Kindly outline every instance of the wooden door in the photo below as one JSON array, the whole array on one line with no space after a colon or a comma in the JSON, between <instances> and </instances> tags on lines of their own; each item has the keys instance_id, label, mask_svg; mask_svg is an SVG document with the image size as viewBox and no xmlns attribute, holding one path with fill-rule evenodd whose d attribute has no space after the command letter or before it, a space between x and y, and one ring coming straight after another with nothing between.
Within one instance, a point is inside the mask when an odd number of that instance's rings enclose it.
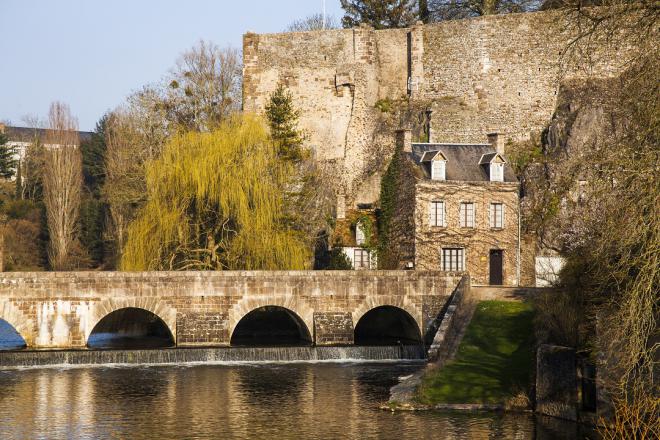
<instances>
[{"instance_id":1,"label":"wooden door","mask_svg":"<svg viewBox=\"0 0 660 440\"><path fill-rule=\"evenodd\" d=\"M503 285L503 251L494 249L490 250L489 273L489 281L490 285Z\"/></svg>"}]
</instances>

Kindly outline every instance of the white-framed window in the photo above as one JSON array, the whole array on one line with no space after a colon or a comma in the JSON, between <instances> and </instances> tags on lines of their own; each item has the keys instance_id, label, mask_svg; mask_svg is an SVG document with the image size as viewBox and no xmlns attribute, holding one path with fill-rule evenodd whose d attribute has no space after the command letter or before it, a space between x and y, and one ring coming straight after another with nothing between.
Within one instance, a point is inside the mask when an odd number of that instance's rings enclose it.
<instances>
[{"instance_id":1,"label":"white-framed window","mask_svg":"<svg viewBox=\"0 0 660 440\"><path fill-rule=\"evenodd\" d=\"M490 164L490 181L494 181L501 182L503 181L503 168L504 164L502 163L501 163L494 162Z\"/></svg>"},{"instance_id":2,"label":"white-framed window","mask_svg":"<svg viewBox=\"0 0 660 440\"><path fill-rule=\"evenodd\" d=\"M503 203L498 202L490 203L490 213L489 211L490 227L493 228L504 228L504 207Z\"/></svg>"},{"instance_id":3,"label":"white-framed window","mask_svg":"<svg viewBox=\"0 0 660 440\"><path fill-rule=\"evenodd\" d=\"M475 207L474 203L470 202L463 202L460 204L459 215L459 226L466 228L475 228Z\"/></svg>"},{"instance_id":4,"label":"white-framed window","mask_svg":"<svg viewBox=\"0 0 660 440\"><path fill-rule=\"evenodd\" d=\"M464 248L442 248L442 270L450 272L460 271L464 271Z\"/></svg>"},{"instance_id":5,"label":"white-framed window","mask_svg":"<svg viewBox=\"0 0 660 440\"><path fill-rule=\"evenodd\" d=\"M430 225L437 227L446 227L445 218L445 206L444 201L431 201L429 207L429 213Z\"/></svg>"},{"instance_id":6,"label":"white-framed window","mask_svg":"<svg viewBox=\"0 0 660 440\"><path fill-rule=\"evenodd\" d=\"M370 264L369 251L365 249L354 249L354 269L358 270L363 269L370 269Z\"/></svg>"},{"instance_id":7,"label":"white-framed window","mask_svg":"<svg viewBox=\"0 0 660 440\"><path fill-rule=\"evenodd\" d=\"M360 246L364 244L366 240L366 236L365 232L364 227L359 221L356 225L356 243L359 247Z\"/></svg>"},{"instance_id":8,"label":"white-framed window","mask_svg":"<svg viewBox=\"0 0 660 440\"><path fill-rule=\"evenodd\" d=\"M445 168L446 160L431 160L431 180L439 180L443 181L446 180L446 166Z\"/></svg>"}]
</instances>

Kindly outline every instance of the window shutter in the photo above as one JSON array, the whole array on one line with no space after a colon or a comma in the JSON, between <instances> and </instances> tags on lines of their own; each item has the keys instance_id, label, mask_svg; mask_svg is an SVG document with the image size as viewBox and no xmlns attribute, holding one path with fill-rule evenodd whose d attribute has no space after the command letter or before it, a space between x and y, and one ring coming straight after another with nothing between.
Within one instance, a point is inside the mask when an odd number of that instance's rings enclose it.
<instances>
[{"instance_id":1,"label":"window shutter","mask_svg":"<svg viewBox=\"0 0 660 440\"><path fill-rule=\"evenodd\" d=\"M442 208L442 226L445 227L446 227L446 207L444 202L443 201Z\"/></svg>"}]
</instances>

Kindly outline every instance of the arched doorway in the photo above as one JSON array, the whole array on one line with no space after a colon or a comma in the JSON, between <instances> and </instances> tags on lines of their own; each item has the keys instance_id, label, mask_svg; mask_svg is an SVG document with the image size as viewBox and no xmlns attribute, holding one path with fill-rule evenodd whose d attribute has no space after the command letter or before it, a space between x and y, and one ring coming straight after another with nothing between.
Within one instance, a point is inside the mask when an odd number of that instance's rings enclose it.
<instances>
[{"instance_id":1,"label":"arched doorway","mask_svg":"<svg viewBox=\"0 0 660 440\"><path fill-rule=\"evenodd\" d=\"M264 306L251 311L240 320L233 331L230 343L236 346L306 346L312 344L312 339L306 325L298 315L291 310L278 306Z\"/></svg>"},{"instance_id":2,"label":"arched doorway","mask_svg":"<svg viewBox=\"0 0 660 440\"><path fill-rule=\"evenodd\" d=\"M171 332L163 320L152 312L139 308L128 307L116 310L107 315L98 322L90 334L87 344L88 348L103 349L140 349L169 347L174 345L174 339Z\"/></svg>"},{"instance_id":3,"label":"arched doorway","mask_svg":"<svg viewBox=\"0 0 660 440\"><path fill-rule=\"evenodd\" d=\"M26 342L20 334L16 330L13 326L3 319L0 319L0 351L21 349L27 346Z\"/></svg>"},{"instance_id":4,"label":"arched doorway","mask_svg":"<svg viewBox=\"0 0 660 440\"><path fill-rule=\"evenodd\" d=\"M422 342L419 328L413 317L407 312L400 308L392 306L379 306L369 311L362 316L355 327L354 334L354 345L420 345Z\"/></svg>"}]
</instances>

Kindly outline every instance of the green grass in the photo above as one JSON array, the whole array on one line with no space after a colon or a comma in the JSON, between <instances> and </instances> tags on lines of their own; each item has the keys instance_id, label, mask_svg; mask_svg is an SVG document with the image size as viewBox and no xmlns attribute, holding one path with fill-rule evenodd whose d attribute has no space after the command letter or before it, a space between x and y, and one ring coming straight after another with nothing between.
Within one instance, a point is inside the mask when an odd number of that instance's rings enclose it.
<instances>
[{"instance_id":1,"label":"green grass","mask_svg":"<svg viewBox=\"0 0 660 440\"><path fill-rule=\"evenodd\" d=\"M529 304L520 302L484 301L479 303L458 350L456 357L442 368L430 371L424 378L418 392L418 398L424 404L449 403L483 403L492 404L503 403L508 398L522 391L527 393L530 383L530 376L533 363L533 311Z\"/></svg>"}]
</instances>

